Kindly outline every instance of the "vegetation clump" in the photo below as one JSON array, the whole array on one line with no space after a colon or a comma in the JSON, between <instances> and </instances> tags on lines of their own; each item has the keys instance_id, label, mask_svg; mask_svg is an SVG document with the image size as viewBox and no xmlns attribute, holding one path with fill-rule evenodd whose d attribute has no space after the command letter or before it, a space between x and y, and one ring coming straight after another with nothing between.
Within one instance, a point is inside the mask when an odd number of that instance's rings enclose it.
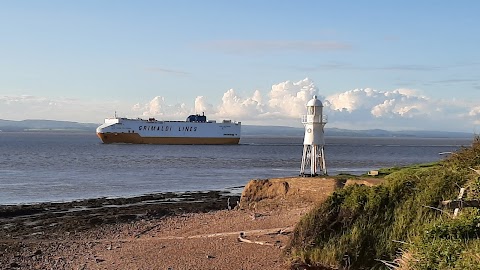
<instances>
[{"instance_id":1,"label":"vegetation clump","mask_svg":"<svg viewBox=\"0 0 480 270\"><path fill-rule=\"evenodd\" d=\"M460 187L466 187L467 191L466 199L479 199L480 187L479 174L473 170L480 168L480 141L477 136L470 147L464 147L441 162L388 170L383 184L372 187L361 185L352 185L336 191L323 203L318 205L303 218L296 227L287 251L294 261L325 269L384 269L388 268L407 269L477 269L480 264L480 210L473 208L463 208L457 218L453 218L453 210L439 207L441 201L455 199L458 195Z\"/></svg>"}]
</instances>

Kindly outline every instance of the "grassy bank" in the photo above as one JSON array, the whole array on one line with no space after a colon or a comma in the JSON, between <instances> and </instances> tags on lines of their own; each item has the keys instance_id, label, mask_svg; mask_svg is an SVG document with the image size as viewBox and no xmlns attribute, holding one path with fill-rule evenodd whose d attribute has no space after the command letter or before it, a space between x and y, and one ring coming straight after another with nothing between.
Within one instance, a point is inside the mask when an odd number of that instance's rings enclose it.
<instances>
[{"instance_id":1,"label":"grassy bank","mask_svg":"<svg viewBox=\"0 0 480 270\"><path fill-rule=\"evenodd\" d=\"M437 163L381 171L385 178L385 183L372 187L361 185L348 186L335 192L323 203L317 206L301 220L294 231L294 235L288 248L288 252L292 259L314 266L331 268L370 269L385 269L389 267L401 269L477 269L480 264L480 229L478 225L480 221L480 212L475 208L463 208L458 218L453 218L453 210L439 208L440 201L454 199L458 196L460 187L467 187L467 199L480 199L480 188L479 175L470 168L480 169L480 139L475 137L471 147L463 148L442 161Z\"/></svg>"}]
</instances>

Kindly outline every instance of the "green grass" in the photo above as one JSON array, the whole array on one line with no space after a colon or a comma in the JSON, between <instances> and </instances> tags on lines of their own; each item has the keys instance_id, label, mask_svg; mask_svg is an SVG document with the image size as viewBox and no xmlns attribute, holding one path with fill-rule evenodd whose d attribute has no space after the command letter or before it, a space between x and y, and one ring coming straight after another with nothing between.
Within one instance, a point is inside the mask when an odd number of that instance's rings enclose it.
<instances>
[{"instance_id":1,"label":"green grass","mask_svg":"<svg viewBox=\"0 0 480 270\"><path fill-rule=\"evenodd\" d=\"M323 203L317 206L303 218L296 227L287 251L293 260L301 261L312 265L336 268L347 267L354 269L387 268L378 260L393 261L402 253L408 253L410 260L398 263L405 269L476 269L467 267L479 266L478 252L480 231L477 225L480 221L480 216L475 209L463 209L459 219L451 219L450 210L441 211L433 209L438 207L440 201L455 198L458 194L460 186L467 187L470 198L477 198L480 193L480 183L477 175L468 167L477 168L480 164L480 143L476 137L471 147L462 149L441 162L416 165L404 168L392 168L380 170L386 181L382 185L371 187L360 185L348 186L334 193Z\"/></svg>"}]
</instances>

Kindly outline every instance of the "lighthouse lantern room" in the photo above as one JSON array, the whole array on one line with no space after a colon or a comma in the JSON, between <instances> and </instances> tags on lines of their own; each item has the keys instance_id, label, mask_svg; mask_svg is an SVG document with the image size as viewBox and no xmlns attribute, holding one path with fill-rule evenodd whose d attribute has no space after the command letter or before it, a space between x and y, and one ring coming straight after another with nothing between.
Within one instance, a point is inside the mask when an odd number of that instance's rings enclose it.
<instances>
[{"instance_id":1,"label":"lighthouse lantern room","mask_svg":"<svg viewBox=\"0 0 480 270\"><path fill-rule=\"evenodd\" d=\"M325 143L324 136L324 127L327 121L323 114L323 105L321 101L317 99L317 96L313 96L313 98L306 104L307 114L302 116L302 122L305 127L304 143L302 160L300 172L300 176L309 176L313 177L319 175L326 175L327 173L325 161L324 148Z\"/></svg>"}]
</instances>

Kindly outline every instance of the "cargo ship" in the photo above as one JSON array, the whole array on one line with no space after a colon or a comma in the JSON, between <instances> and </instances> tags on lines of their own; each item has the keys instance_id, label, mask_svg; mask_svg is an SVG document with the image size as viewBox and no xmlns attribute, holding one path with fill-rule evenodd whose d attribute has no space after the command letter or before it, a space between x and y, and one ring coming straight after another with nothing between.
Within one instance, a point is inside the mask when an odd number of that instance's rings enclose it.
<instances>
[{"instance_id":1,"label":"cargo ship","mask_svg":"<svg viewBox=\"0 0 480 270\"><path fill-rule=\"evenodd\" d=\"M96 129L96 134L105 144L116 143L145 144L196 144L209 145L238 144L240 140L241 130L241 122L236 122L229 120L224 120L218 123L214 120L208 120L204 114L200 115L189 115L185 121L161 121L151 117L147 120L139 118L133 119L119 117L109 118L105 119L105 123L100 126Z\"/></svg>"}]
</instances>

